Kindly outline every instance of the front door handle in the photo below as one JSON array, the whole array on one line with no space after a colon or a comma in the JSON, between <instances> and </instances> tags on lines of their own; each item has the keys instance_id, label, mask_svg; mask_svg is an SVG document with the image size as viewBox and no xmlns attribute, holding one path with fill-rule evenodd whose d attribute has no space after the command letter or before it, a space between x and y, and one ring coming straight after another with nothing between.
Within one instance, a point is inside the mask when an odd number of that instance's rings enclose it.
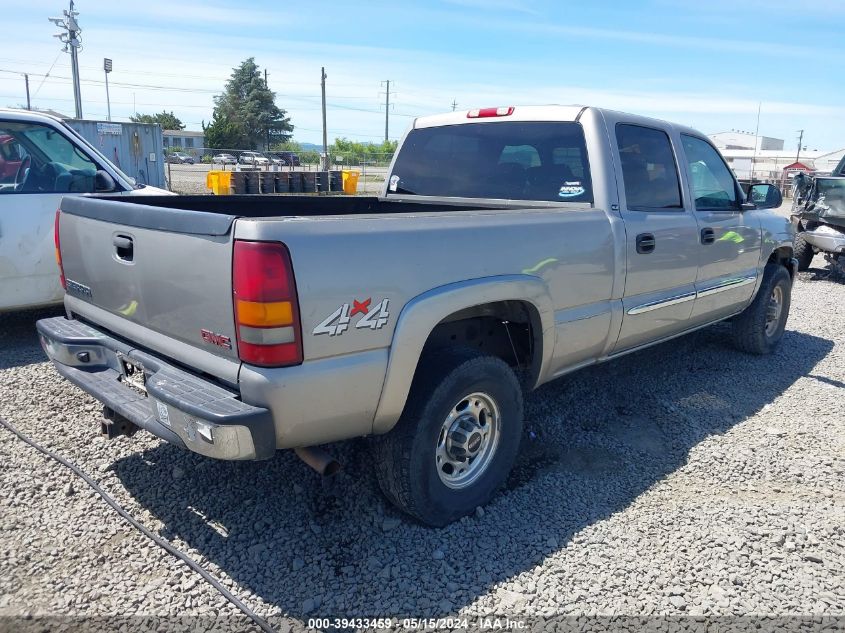
<instances>
[{"instance_id":1,"label":"front door handle","mask_svg":"<svg viewBox=\"0 0 845 633\"><path fill-rule=\"evenodd\" d=\"M705 245L709 244L713 244L715 241L715 232L713 228L708 227L701 230L701 243Z\"/></svg>"},{"instance_id":2,"label":"front door handle","mask_svg":"<svg viewBox=\"0 0 845 633\"><path fill-rule=\"evenodd\" d=\"M636 252L642 254L647 254L653 252L655 249L656 244L654 235L650 233L644 233L636 236Z\"/></svg>"}]
</instances>

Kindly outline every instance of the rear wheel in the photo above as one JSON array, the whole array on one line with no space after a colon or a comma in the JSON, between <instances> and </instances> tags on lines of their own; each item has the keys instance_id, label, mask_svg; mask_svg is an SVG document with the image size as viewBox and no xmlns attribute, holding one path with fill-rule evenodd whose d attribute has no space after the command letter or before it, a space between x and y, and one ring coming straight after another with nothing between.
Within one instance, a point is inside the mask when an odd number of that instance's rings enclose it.
<instances>
[{"instance_id":1,"label":"rear wheel","mask_svg":"<svg viewBox=\"0 0 845 633\"><path fill-rule=\"evenodd\" d=\"M392 431L375 439L374 452L376 471L381 489L393 504L427 524L437 526L445 525L487 503L504 482L511 469L518 451L522 428L522 394L518 380L509 366L496 357L482 355L472 349L458 348L439 352L422 360L407 403L400 420Z\"/></svg>"},{"instance_id":2,"label":"rear wheel","mask_svg":"<svg viewBox=\"0 0 845 633\"><path fill-rule=\"evenodd\" d=\"M760 288L752 303L733 321L733 337L735 346L742 351L755 354L769 354L776 348L783 336L790 306L792 281L786 268L778 264L771 263L766 266Z\"/></svg>"},{"instance_id":3,"label":"rear wheel","mask_svg":"<svg viewBox=\"0 0 845 633\"><path fill-rule=\"evenodd\" d=\"M815 253L811 244L808 243L804 238L803 233L796 233L793 246L794 256L798 261L798 271L806 271L809 267L814 257Z\"/></svg>"}]
</instances>

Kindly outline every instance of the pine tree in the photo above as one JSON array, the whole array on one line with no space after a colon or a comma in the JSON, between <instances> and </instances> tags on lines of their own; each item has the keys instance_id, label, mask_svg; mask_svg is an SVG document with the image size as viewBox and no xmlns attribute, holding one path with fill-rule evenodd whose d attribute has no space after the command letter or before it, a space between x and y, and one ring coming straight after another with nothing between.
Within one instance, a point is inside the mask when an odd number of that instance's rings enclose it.
<instances>
[{"instance_id":1,"label":"pine tree","mask_svg":"<svg viewBox=\"0 0 845 633\"><path fill-rule=\"evenodd\" d=\"M208 126L203 125L207 147L225 149L260 149L267 143L271 145L287 141L291 136L293 126L285 111L275 105L275 93L268 88L252 56L234 69L230 78L227 82L223 93L215 97L215 106L212 120Z\"/></svg>"}]
</instances>

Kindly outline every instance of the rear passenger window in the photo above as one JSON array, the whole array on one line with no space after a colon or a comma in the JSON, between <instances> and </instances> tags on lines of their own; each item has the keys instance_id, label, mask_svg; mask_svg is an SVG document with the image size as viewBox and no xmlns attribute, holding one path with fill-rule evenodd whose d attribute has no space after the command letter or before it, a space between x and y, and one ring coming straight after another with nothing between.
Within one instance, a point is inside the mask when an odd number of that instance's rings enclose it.
<instances>
[{"instance_id":1,"label":"rear passenger window","mask_svg":"<svg viewBox=\"0 0 845 633\"><path fill-rule=\"evenodd\" d=\"M627 207L631 209L669 209L682 207L679 178L673 151L668 135L661 130L628 124L618 124L616 128L616 139L619 147Z\"/></svg>"}]
</instances>

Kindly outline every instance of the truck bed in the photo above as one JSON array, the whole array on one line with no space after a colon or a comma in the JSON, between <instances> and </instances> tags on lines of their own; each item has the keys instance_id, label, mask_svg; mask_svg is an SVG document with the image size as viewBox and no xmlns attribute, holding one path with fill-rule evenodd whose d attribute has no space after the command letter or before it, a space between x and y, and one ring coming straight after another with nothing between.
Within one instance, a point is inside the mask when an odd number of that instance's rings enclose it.
<instances>
[{"instance_id":1,"label":"truck bed","mask_svg":"<svg viewBox=\"0 0 845 633\"><path fill-rule=\"evenodd\" d=\"M325 196L303 195L265 195L241 195L221 196L199 195L173 196L146 196L131 199L132 204L164 208L228 215L247 218L273 218L289 216L309 217L314 216L392 214L440 211L455 211L501 207L501 204L478 204L466 205L450 203L437 203L429 201L412 202L384 200L374 196ZM123 196L96 196L96 200L127 202Z\"/></svg>"}]
</instances>

